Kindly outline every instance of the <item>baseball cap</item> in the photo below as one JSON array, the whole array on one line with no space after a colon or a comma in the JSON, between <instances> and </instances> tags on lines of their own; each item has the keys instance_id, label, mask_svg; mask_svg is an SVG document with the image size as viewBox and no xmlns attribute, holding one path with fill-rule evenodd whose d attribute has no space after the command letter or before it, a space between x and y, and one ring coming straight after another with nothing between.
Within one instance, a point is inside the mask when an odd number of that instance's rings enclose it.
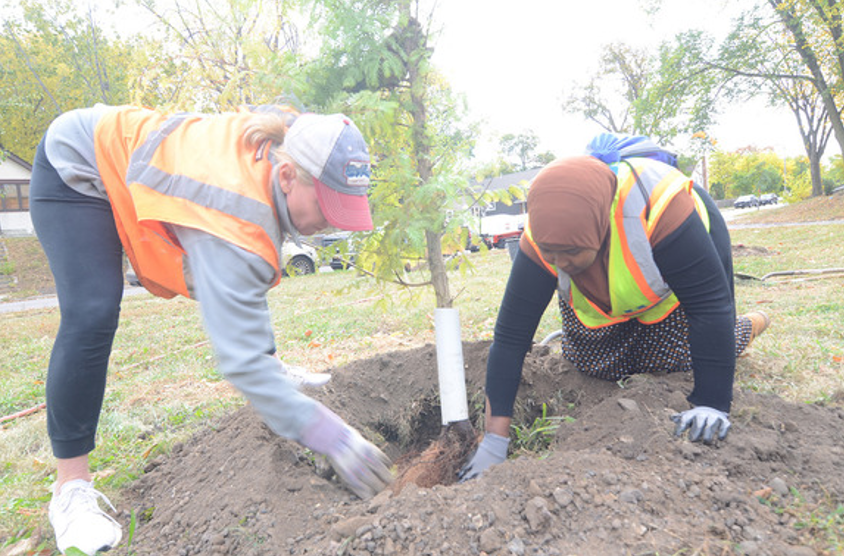
<instances>
[{"instance_id":1,"label":"baseball cap","mask_svg":"<svg viewBox=\"0 0 844 556\"><path fill-rule=\"evenodd\" d=\"M307 113L298 116L286 133L283 145L286 152L305 170L314 177L316 192L321 211L330 224L339 229L352 231L371 230L373 226L366 192L370 184L370 159L365 141L359 130L349 118L342 114L322 115Z\"/></svg>"}]
</instances>

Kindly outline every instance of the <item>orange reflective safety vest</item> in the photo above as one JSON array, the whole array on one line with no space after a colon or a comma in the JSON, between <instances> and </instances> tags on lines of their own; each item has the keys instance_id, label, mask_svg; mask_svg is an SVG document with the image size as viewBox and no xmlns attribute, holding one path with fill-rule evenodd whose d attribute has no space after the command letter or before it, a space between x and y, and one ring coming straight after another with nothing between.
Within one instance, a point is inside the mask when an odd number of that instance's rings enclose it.
<instances>
[{"instance_id":1,"label":"orange reflective safety vest","mask_svg":"<svg viewBox=\"0 0 844 556\"><path fill-rule=\"evenodd\" d=\"M557 276L560 299L567 299L580 321L589 328L598 328L615 324L634 318L646 324L658 322L667 317L680 303L662 277L653 258L653 252L649 241L654 228L669 202L678 194L692 195L698 213L709 230L709 217L702 200L692 188L692 180L669 165L642 158L632 158L627 160L611 164L610 168L616 173L618 184L611 210L610 240L608 262L608 278L611 310L607 312L603 310L581 292L565 273L560 273L542 258L541 253L532 236L529 221L525 224L525 235L546 268Z\"/></svg>"},{"instance_id":2,"label":"orange reflective safety vest","mask_svg":"<svg viewBox=\"0 0 844 556\"><path fill-rule=\"evenodd\" d=\"M273 165L263 147L248 148L241 137L251 113L246 111L221 115L180 114L168 116L152 110L128 106L114 108L101 118L95 129L95 148L98 167L112 206L116 224L124 249L142 285L156 296L171 298L178 294L191 298L192 288L184 251L165 224L175 224L202 230L259 256L276 269L275 286L280 278L279 265L283 235L277 216L274 195L282 195L272 184Z\"/></svg>"}]
</instances>

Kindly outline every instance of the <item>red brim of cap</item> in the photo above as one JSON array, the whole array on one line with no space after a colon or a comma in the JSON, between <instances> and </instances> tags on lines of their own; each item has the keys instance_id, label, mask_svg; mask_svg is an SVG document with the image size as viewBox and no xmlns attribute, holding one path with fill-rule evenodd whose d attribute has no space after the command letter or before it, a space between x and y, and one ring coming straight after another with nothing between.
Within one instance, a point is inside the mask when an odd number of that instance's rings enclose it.
<instances>
[{"instance_id":1,"label":"red brim of cap","mask_svg":"<svg viewBox=\"0 0 844 556\"><path fill-rule=\"evenodd\" d=\"M315 178L314 179L318 201L321 210L327 221L334 227L342 230L353 231L367 231L373 229L373 225L367 195L358 196L343 194L336 191Z\"/></svg>"}]
</instances>

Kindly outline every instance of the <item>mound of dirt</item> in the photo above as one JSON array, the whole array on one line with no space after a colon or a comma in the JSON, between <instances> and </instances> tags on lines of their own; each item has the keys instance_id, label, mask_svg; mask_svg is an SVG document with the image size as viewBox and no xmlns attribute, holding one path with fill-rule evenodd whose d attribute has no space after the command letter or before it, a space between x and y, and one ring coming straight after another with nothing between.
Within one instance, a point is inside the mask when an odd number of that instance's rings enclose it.
<instances>
[{"instance_id":1,"label":"mound of dirt","mask_svg":"<svg viewBox=\"0 0 844 556\"><path fill-rule=\"evenodd\" d=\"M760 256L771 256L779 254L778 252L774 252L762 246L750 246L742 244L732 244L732 253L733 257Z\"/></svg>"},{"instance_id":2,"label":"mound of dirt","mask_svg":"<svg viewBox=\"0 0 844 556\"><path fill-rule=\"evenodd\" d=\"M119 501L127 526L131 510L140 518L130 550L132 554L165 556L214 555L583 555L729 554L791 556L823 554L823 531L799 520L793 509L808 510L822 503L841 504L844 499L844 475L839 471L844 452L844 409L788 403L776 397L737 391L732 413L733 428L727 441L709 447L673 437L670 414L688 407L685 397L691 387L691 377L683 374L637 376L622 385L581 376L556 353L542 347L527 356L515 421L530 424L546 406L548 415L563 416L547 454L513 457L472 482L427 488L409 485L395 496L389 489L369 501L359 501L295 443L274 436L248 406L229 416L153 464ZM316 396L374 440L394 459L423 448L440 434L435 347L428 346L408 351L394 352L334 369L334 379ZM464 344L468 391L474 420L481 407L488 342Z\"/></svg>"}]
</instances>

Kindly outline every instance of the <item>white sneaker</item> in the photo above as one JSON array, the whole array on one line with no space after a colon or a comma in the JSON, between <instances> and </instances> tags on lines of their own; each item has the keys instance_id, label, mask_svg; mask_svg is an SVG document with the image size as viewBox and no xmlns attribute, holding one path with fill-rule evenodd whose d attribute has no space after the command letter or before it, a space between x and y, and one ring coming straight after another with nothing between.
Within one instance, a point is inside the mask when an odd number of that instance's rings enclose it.
<instances>
[{"instance_id":1,"label":"white sneaker","mask_svg":"<svg viewBox=\"0 0 844 556\"><path fill-rule=\"evenodd\" d=\"M103 511L98 504L98 499L103 499L112 511L116 511L106 496L94 489L92 483L81 479L77 479L63 484L59 494L54 494L49 506L49 519L55 531L57 547L64 554L69 548L74 547L91 556L100 551L106 551L117 545L122 536L121 526L117 521Z\"/></svg>"},{"instance_id":2,"label":"white sneaker","mask_svg":"<svg viewBox=\"0 0 844 556\"><path fill-rule=\"evenodd\" d=\"M312 387L317 387L325 385L331 378L330 373L317 373L311 372L302 367L285 364L282 364L282 373L297 384L297 386Z\"/></svg>"}]
</instances>

